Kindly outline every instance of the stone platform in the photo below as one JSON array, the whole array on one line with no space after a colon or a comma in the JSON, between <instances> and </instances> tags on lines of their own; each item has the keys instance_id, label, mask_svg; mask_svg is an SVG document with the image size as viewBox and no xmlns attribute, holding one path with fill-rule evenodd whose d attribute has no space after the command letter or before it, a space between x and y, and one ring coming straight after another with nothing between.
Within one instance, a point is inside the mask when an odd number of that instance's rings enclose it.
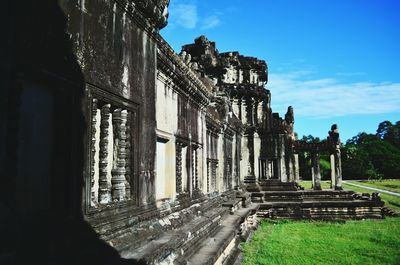
<instances>
[{"instance_id":1,"label":"stone platform","mask_svg":"<svg viewBox=\"0 0 400 265\"><path fill-rule=\"evenodd\" d=\"M248 190L251 194L251 202L259 204L259 209L257 215L264 218L289 219L318 219L322 220L345 219L380 218L384 218L382 210L384 203L376 194L370 197L365 194L361 195L355 193L349 190L304 190L295 183L283 183L275 180L267 181L260 184L254 184L248 187Z\"/></svg>"},{"instance_id":2,"label":"stone platform","mask_svg":"<svg viewBox=\"0 0 400 265\"><path fill-rule=\"evenodd\" d=\"M134 230L118 240L114 240L115 246L123 258L141 261L148 264L233 264L240 252L239 244L247 239L257 226L256 212L259 206L250 202L250 197L244 193L236 192L231 192L212 198L206 196L182 210L174 210L159 219L155 218L137 225ZM147 233L141 235L137 234L139 230Z\"/></svg>"}]
</instances>

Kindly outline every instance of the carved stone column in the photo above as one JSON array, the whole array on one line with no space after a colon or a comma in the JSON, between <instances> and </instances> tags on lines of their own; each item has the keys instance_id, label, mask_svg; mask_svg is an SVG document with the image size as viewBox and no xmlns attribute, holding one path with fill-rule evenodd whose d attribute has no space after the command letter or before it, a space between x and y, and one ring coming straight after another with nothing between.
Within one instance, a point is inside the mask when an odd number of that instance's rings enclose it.
<instances>
[{"instance_id":1,"label":"carved stone column","mask_svg":"<svg viewBox=\"0 0 400 265\"><path fill-rule=\"evenodd\" d=\"M113 164L111 184L112 184L112 197L113 201L120 201L125 199L126 195L125 184L126 180L125 178L126 170L125 172L126 160L126 131L127 111L125 110L117 109L113 111L112 123L113 121L114 141L114 147Z\"/></svg>"},{"instance_id":2,"label":"carved stone column","mask_svg":"<svg viewBox=\"0 0 400 265\"><path fill-rule=\"evenodd\" d=\"M312 173L313 179L313 189L316 190L321 190L321 184L320 165L320 156L318 151L312 151L311 154Z\"/></svg>"},{"instance_id":3,"label":"carved stone column","mask_svg":"<svg viewBox=\"0 0 400 265\"><path fill-rule=\"evenodd\" d=\"M101 107L101 116L100 133L99 168L99 192L98 190L99 198L99 204L107 204L110 200L110 186L107 180L108 164L108 148L109 140L108 142L109 132L109 124L110 110L111 104L106 104Z\"/></svg>"},{"instance_id":4,"label":"carved stone column","mask_svg":"<svg viewBox=\"0 0 400 265\"><path fill-rule=\"evenodd\" d=\"M252 98L246 98L246 121L247 125L252 125L254 124L253 121L254 116L253 113L254 108L253 103L254 102Z\"/></svg>"},{"instance_id":5,"label":"carved stone column","mask_svg":"<svg viewBox=\"0 0 400 265\"><path fill-rule=\"evenodd\" d=\"M182 192L182 145L178 142L176 142L176 193L179 194Z\"/></svg>"},{"instance_id":6,"label":"carved stone column","mask_svg":"<svg viewBox=\"0 0 400 265\"><path fill-rule=\"evenodd\" d=\"M131 170L130 165L131 167L131 139L132 141L131 134L131 128L130 124L131 120L131 115L128 111L127 115L126 128L126 154L125 173L125 183L126 199L131 199L131 189L132 191L131 182Z\"/></svg>"},{"instance_id":7,"label":"carved stone column","mask_svg":"<svg viewBox=\"0 0 400 265\"><path fill-rule=\"evenodd\" d=\"M259 101L256 97L253 102L253 123L251 124L258 125L258 117L259 105Z\"/></svg>"},{"instance_id":8,"label":"carved stone column","mask_svg":"<svg viewBox=\"0 0 400 265\"><path fill-rule=\"evenodd\" d=\"M193 151L193 161L192 165L193 165L192 171L193 179L193 190L197 190L199 188L198 177L198 163L197 148L194 148Z\"/></svg>"},{"instance_id":9,"label":"carved stone column","mask_svg":"<svg viewBox=\"0 0 400 265\"><path fill-rule=\"evenodd\" d=\"M245 137L247 138L248 158L248 166L247 164L248 170L247 175L245 178L245 183L253 183L256 181L254 171L254 131L250 129Z\"/></svg>"},{"instance_id":10,"label":"carved stone column","mask_svg":"<svg viewBox=\"0 0 400 265\"><path fill-rule=\"evenodd\" d=\"M264 112L265 106L264 108L265 102L265 100L261 100L258 104L257 117L257 122L259 127L264 127L264 114L265 116Z\"/></svg>"},{"instance_id":11,"label":"carved stone column","mask_svg":"<svg viewBox=\"0 0 400 265\"><path fill-rule=\"evenodd\" d=\"M92 102L91 115L91 151L90 156L91 154L90 161L91 161L90 176L91 189L90 198L90 205L92 206L96 206L97 202L95 195L95 190L94 186L95 182L95 164L96 144L96 126L97 122L96 118L97 110L97 99L93 98Z\"/></svg>"},{"instance_id":12,"label":"carved stone column","mask_svg":"<svg viewBox=\"0 0 400 265\"><path fill-rule=\"evenodd\" d=\"M218 165L218 161L216 160L212 160L211 165L211 190L215 192L217 187L216 188L217 171Z\"/></svg>"},{"instance_id":13,"label":"carved stone column","mask_svg":"<svg viewBox=\"0 0 400 265\"><path fill-rule=\"evenodd\" d=\"M211 162L209 158L207 160L207 192L210 192L210 184L211 168Z\"/></svg>"}]
</instances>

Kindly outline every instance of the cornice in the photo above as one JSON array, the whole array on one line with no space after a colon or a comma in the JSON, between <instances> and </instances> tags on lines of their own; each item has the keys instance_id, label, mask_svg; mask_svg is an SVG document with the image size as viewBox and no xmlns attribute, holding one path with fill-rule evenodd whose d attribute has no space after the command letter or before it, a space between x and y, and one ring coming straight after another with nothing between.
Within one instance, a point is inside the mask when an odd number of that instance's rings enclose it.
<instances>
[{"instance_id":1,"label":"cornice","mask_svg":"<svg viewBox=\"0 0 400 265\"><path fill-rule=\"evenodd\" d=\"M118 7L125 11L128 16L135 22L135 24L147 32L154 39L158 37L159 30L167 25L168 11L169 0L115 0Z\"/></svg>"},{"instance_id":2,"label":"cornice","mask_svg":"<svg viewBox=\"0 0 400 265\"><path fill-rule=\"evenodd\" d=\"M158 35L157 42L158 46L157 53L157 66L158 70L163 72L166 76L172 79L174 85L177 92L187 96L190 99L200 106L204 108L208 105L212 96L212 89L204 84L204 83L191 68L182 61L182 60L166 42L160 35Z\"/></svg>"}]
</instances>

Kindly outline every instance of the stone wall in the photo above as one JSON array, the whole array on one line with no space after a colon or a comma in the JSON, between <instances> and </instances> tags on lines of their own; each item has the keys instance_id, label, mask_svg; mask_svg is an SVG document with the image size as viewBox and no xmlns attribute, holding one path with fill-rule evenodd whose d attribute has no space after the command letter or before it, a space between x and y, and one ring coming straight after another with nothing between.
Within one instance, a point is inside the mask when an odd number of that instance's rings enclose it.
<instances>
[{"instance_id":1,"label":"stone wall","mask_svg":"<svg viewBox=\"0 0 400 265\"><path fill-rule=\"evenodd\" d=\"M180 55L176 54L159 34L159 29L166 25L168 0L31 1L27 0L10 6L11 21L15 21L16 31L5 34L10 53L4 56L2 78L1 163L1 173L6 176L4 201L7 227L10 231L4 232L10 257L17 257L18 247L24 254L21 264L43 260L43 248L49 251L49 263L58 264L63 256L70 257L63 263L74 264L87 260L99 264L110 262L116 265L121 253L126 257L135 258L137 253L150 254L149 262L160 263L174 242L165 243L156 251L138 251L143 247L150 246L156 239L163 240L171 236L181 244L176 259L183 259L199 247L200 242L216 233L223 220L232 211L246 205L246 196L236 198L235 190L246 181L254 182L265 177L266 168L261 169L260 160L271 162L265 147L271 144L271 149L278 150L273 158L280 159L278 172L293 172L289 170L284 171L286 150L290 150L290 135L279 116L274 121L270 105L270 92L263 87L267 81L267 66L264 61L234 53L218 54L215 42L210 42L203 36L195 40L195 44L186 46ZM231 221L239 227L256 207L241 210ZM229 224L229 243L236 236L237 227ZM74 248L70 256L65 253L69 247ZM176 229L184 230L182 235L177 233ZM11 231L18 231L16 237Z\"/></svg>"}]
</instances>

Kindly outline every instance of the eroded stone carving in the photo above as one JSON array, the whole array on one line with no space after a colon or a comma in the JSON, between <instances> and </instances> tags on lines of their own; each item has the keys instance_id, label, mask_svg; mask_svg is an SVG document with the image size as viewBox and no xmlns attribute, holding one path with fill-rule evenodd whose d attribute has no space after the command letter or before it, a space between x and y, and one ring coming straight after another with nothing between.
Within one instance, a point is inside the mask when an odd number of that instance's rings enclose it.
<instances>
[{"instance_id":1,"label":"eroded stone carving","mask_svg":"<svg viewBox=\"0 0 400 265\"><path fill-rule=\"evenodd\" d=\"M112 197L113 201L119 201L124 200L126 196L125 183L126 181L125 176L126 172L125 168L126 164L126 131L127 111L120 109L115 109L112 117L114 136L113 166L111 183L112 185Z\"/></svg>"},{"instance_id":2,"label":"eroded stone carving","mask_svg":"<svg viewBox=\"0 0 400 265\"><path fill-rule=\"evenodd\" d=\"M90 194L91 199L90 202L91 206L95 206L97 204L95 188L94 186L95 182L95 164L96 144L97 140L96 137L96 126L97 122L96 118L97 112L97 99L92 99L91 116L91 151L90 155L91 163L90 174L91 192L91 196Z\"/></svg>"},{"instance_id":3,"label":"eroded stone carving","mask_svg":"<svg viewBox=\"0 0 400 265\"><path fill-rule=\"evenodd\" d=\"M342 190L342 179L341 158L341 152L340 148L341 146L339 134L339 130L337 124L332 124L330 132L329 130L328 142L330 143L331 147L331 153L333 156L333 160L332 158L333 165L331 164L331 167L335 170L332 170L332 174L335 174L335 176L331 178L334 179L334 188L338 190Z\"/></svg>"},{"instance_id":4,"label":"eroded stone carving","mask_svg":"<svg viewBox=\"0 0 400 265\"><path fill-rule=\"evenodd\" d=\"M125 181L126 199L131 199L131 188L132 190L131 183L131 170L130 165L131 167L131 133L131 115L128 111L127 115L126 128L126 152L125 173Z\"/></svg>"},{"instance_id":5,"label":"eroded stone carving","mask_svg":"<svg viewBox=\"0 0 400 265\"><path fill-rule=\"evenodd\" d=\"M176 191L178 194L182 192L182 145L178 142L176 142Z\"/></svg>"},{"instance_id":6,"label":"eroded stone carving","mask_svg":"<svg viewBox=\"0 0 400 265\"><path fill-rule=\"evenodd\" d=\"M100 135L100 139L99 162L99 204L105 204L109 202L111 198L110 197L110 186L107 179L108 167L108 149L109 139L108 141L109 133L109 124L110 110L111 104L104 104L101 108L101 114Z\"/></svg>"}]
</instances>

